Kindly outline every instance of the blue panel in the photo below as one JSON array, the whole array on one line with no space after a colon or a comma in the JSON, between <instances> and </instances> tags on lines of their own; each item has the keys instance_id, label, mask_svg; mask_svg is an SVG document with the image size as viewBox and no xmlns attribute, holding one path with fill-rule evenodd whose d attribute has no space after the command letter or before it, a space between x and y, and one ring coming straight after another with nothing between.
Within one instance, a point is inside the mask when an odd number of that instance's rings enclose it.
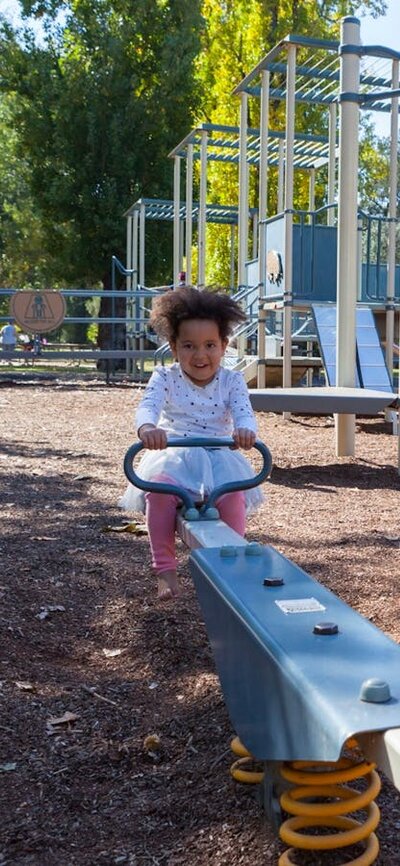
<instances>
[{"instance_id":1,"label":"blue panel","mask_svg":"<svg viewBox=\"0 0 400 866\"><path fill-rule=\"evenodd\" d=\"M365 345L358 345L358 355L360 364L363 369L363 365L373 366L382 365L383 354L381 348L375 346L371 344Z\"/></svg>"},{"instance_id":2,"label":"blue panel","mask_svg":"<svg viewBox=\"0 0 400 866\"><path fill-rule=\"evenodd\" d=\"M316 331L320 347L320 352L324 366L328 385L332 386L336 386L336 304L324 305L312 304L311 308L315 323ZM356 386L359 387L360 383L357 370L356 371Z\"/></svg>"},{"instance_id":3,"label":"blue panel","mask_svg":"<svg viewBox=\"0 0 400 866\"><path fill-rule=\"evenodd\" d=\"M361 298L362 302L367 303L373 301L385 302L387 293L387 268L386 264L381 264L378 269L377 264L370 264L368 269L367 263L362 263ZM395 295L398 300L400 296L400 266L396 264L395 273Z\"/></svg>"},{"instance_id":4,"label":"blue panel","mask_svg":"<svg viewBox=\"0 0 400 866\"><path fill-rule=\"evenodd\" d=\"M201 606L232 725L242 741L252 754L262 760L336 760L348 735L400 727L400 647L307 574L271 547L263 547L260 556L248 556L245 547L239 547L235 557L222 558L220 548L191 551L190 566ZM371 678L385 680L390 685L391 697L386 703L374 704L359 700L362 682ZM321 611L286 613L278 605L293 599L302 608L311 599L323 607ZM313 632L314 626L323 620L338 624L338 634L322 636ZM283 586L265 587L263 579L274 576L284 578Z\"/></svg>"},{"instance_id":5,"label":"blue panel","mask_svg":"<svg viewBox=\"0 0 400 866\"><path fill-rule=\"evenodd\" d=\"M293 297L313 300L321 302L335 301L336 296L337 242L337 233L336 228L322 225L294 224L293 229Z\"/></svg>"},{"instance_id":6,"label":"blue panel","mask_svg":"<svg viewBox=\"0 0 400 866\"><path fill-rule=\"evenodd\" d=\"M384 354L381 347L379 335L377 331L373 313L370 308L357 308L356 329L356 333L358 360L358 365L360 372L363 387L376 390L381 390L386 392L392 390L392 384L386 364Z\"/></svg>"},{"instance_id":7,"label":"blue panel","mask_svg":"<svg viewBox=\"0 0 400 866\"><path fill-rule=\"evenodd\" d=\"M356 307L356 343L357 357L356 386L387 392L392 392L392 383L386 365L372 310L366 307ZM336 385L336 305L324 305L312 304L312 310L317 334L320 345L320 350L329 386Z\"/></svg>"},{"instance_id":8,"label":"blue panel","mask_svg":"<svg viewBox=\"0 0 400 866\"><path fill-rule=\"evenodd\" d=\"M330 385L336 381L336 364L331 364L325 363L324 367L325 367L326 378L328 385Z\"/></svg>"}]
</instances>

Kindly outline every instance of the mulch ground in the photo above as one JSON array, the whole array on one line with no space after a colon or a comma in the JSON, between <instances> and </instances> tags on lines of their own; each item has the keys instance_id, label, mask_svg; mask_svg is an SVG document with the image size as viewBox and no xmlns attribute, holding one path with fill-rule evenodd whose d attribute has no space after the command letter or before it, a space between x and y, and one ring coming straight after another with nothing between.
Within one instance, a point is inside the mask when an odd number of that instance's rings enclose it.
<instances>
[{"instance_id":1,"label":"mulch ground","mask_svg":"<svg viewBox=\"0 0 400 866\"><path fill-rule=\"evenodd\" d=\"M186 594L174 605L157 601L146 535L115 531L127 519L115 505L125 486L121 460L133 439L133 411L142 390L127 383L108 386L98 381L53 382L0 380L1 437L0 586L1 665L0 670L0 866L206 866L275 866L284 848L271 830L252 790L229 777L231 728L188 567L188 551L178 542L180 574ZM248 520L248 539L274 546L396 640L400 639L399 597L400 547L397 441L383 417L357 420L356 458L336 459L332 422L326 418L297 417L286 423L277 415L259 413L259 434L272 450L274 467L263 510ZM378 800L381 809L379 866L400 865L400 801L398 793L385 778ZM296 863L335 866L352 861L355 850L298 856Z\"/></svg>"}]
</instances>

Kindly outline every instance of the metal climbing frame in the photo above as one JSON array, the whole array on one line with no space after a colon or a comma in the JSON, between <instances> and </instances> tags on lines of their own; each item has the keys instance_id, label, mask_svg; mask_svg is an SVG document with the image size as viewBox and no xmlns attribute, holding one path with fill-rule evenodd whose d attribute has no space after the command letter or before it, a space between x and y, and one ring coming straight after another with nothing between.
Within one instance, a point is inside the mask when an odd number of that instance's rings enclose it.
<instances>
[{"instance_id":1,"label":"metal climbing frame","mask_svg":"<svg viewBox=\"0 0 400 866\"><path fill-rule=\"evenodd\" d=\"M333 203L336 189L335 162L337 143L337 107L339 107L338 151L339 159L338 201L337 334L338 386L354 387L355 377L355 314L358 278L357 221L359 110L391 112L390 174L388 215L390 222L387 262L388 274L386 305L386 349L389 368L393 357L394 327L395 233L396 225L399 70L400 53L381 46L363 46L360 37L360 21L350 16L342 20L340 41L321 40L291 35L280 41L245 77L233 92L240 97L241 113L240 137L243 144L241 159L244 166L248 160L246 149L247 111L248 98L253 96L260 100L259 223L259 281L261 320L265 285L267 197L270 139L268 120L270 99L284 100L286 108L284 137L285 166L283 211L285 218L283 260L284 340L283 383L286 388L291 386L291 335L293 264L294 154L296 111L303 119L317 112L329 127L328 190L328 205ZM354 454L354 415L343 416L337 425L337 454ZM247 193L246 171L241 171L239 181L239 210L246 208ZM244 267L243 258L245 243L244 238L239 244L239 270ZM265 387L264 370L261 364L259 386ZM260 347L264 334L260 325ZM245 232L243 224L239 231Z\"/></svg>"},{"instance_id":2,"label":"metal climbing frame","mask_svg":"<svg viewBox=\"0 0 400 866\"><path fill-rule=\"evenodd\" d=\"M237 209L238 243L239 250L237 283L239 291L247 285L245 277L245 263L248 257L249 220L253 230L253 258L258 254L258 209L250 208L248 200L247 166L257 166L260 161L261 133L259 129L236 126L203 123L196 127L170 152L169 157L174 159L174 273L178 270L179 253L180 219L179 213L181 162L186 163L186 239L185 250L188 274L191 278L191 243L192 239L190 214L191 210L194 160L199 162L200 197L198 219L198 287L205 285L206 237L207 207L206 198L208 162L218 162L238 166L242 184L246 183L247 194L240 196ZM313 173L318 165L327 163L329 143L327 135L302 132L294 136L293 157L296 166ZM284 132L270 131L269 165L277 168L279 195L282 195L284 164Z\"/></svg>"},{"instance_id":3,"label":"metal climbing frame","mask_svg":"<svg viewBox=\"0 0 400 866\"><path fill-rule=\"evenodd\" d=\"M235 280L234 259L234 244L236 227L238 223L238 208L232 205L214 204L193 201L192 192L192 180L187 186L185 202L180 200L180 182L175 173L174 200L166 200L141 198L130 207L124 215L127 220L127 271L132 274L132 282L138 279L141 285L145 285L145 230L147 221L173 222L173 282L170 289L178 285L178 275L182 268L183 254L186 259L186 284L192 284L192 247L193 223L197 223L199 250L203 247L206 223L231 226L231 269L230 284L233 289ZM248 217L253 225L255 238L257 238L257 209L249 209Z\"/></svg>"}]
</instances>

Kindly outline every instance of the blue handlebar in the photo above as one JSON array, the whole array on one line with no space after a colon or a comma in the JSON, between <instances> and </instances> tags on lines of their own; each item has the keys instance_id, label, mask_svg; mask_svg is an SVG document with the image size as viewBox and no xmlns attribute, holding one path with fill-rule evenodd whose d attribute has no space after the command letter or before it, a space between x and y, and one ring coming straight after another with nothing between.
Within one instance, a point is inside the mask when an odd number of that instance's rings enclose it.
<instances>
[{"instance_id":1,"label":"blue handlebar","mask_svg":"<svg viewBox=\"0 0 400 866\"><path fill-rule=\"evenodd\" d=\"M135 472L133 468L133 461L135 457L144 447L143 442L137 442L128 449L124 459L124 471L129 481L138 488L150 492L167 493L176 495L182 500L186 511L194 509L196 512L196 505L187 491L177 485L141 479ZM202 514L212 508L217 499L226 494L236 491L249 489L259 485L269 476L272 466L272 455L265 444L257 440L253 447L259 451L263 459L263 465L259 473L253 477L236 481L227 482L213 489L210 493L201 509ZM231 447L235 444L232 438L207 438L186 437L182 438L172 438L167 441L167 447Z\"/></svg>"}]
</instances>

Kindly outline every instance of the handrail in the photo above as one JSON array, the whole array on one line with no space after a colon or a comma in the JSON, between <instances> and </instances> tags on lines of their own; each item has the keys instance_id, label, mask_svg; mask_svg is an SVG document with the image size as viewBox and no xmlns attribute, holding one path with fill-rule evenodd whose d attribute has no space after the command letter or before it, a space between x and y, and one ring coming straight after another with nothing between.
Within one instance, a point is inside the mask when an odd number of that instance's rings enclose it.
<instances>
[{"instance_id":1,"label":"handrail","mask_svg":"<svg viewBox=\"0 0 400 866\"><path fill-rule=\"evenodd\" d=\"M154 353L154 363L156 364L160 362L164 366L164 360L167 356L172 354L170 346L168 341L157 348Z\"/></svg>"},{"instance_id":2,"label":"handrail","mask_svg":"<svg viewBox=\"0 0 400 866\"><path fill-rule=\"evenodd\" d=\"M198 511L195 503L189 493L178 485L151 481L140 478L133 469L133 461L135 457L144 447L142 442L134 443L128 450L124 459L123 469L130 483L144 491L176 495L182 500L185 510L186 519L198 519L200 514L206 517L208 511L214 510L214 504L218 498L227 493L253 488L262 483L270 474L272 466L272 455L265 444L258 440L252 446L259 451L263 458L263 466L258 474L250 478L225 483L213 489L205 502ZM225 447L236 447L233 438L187 437L169 438L166 447L210 447L214 448ZM218 515L212 513L213 517Z\"/></svg>"}]
</instances>

